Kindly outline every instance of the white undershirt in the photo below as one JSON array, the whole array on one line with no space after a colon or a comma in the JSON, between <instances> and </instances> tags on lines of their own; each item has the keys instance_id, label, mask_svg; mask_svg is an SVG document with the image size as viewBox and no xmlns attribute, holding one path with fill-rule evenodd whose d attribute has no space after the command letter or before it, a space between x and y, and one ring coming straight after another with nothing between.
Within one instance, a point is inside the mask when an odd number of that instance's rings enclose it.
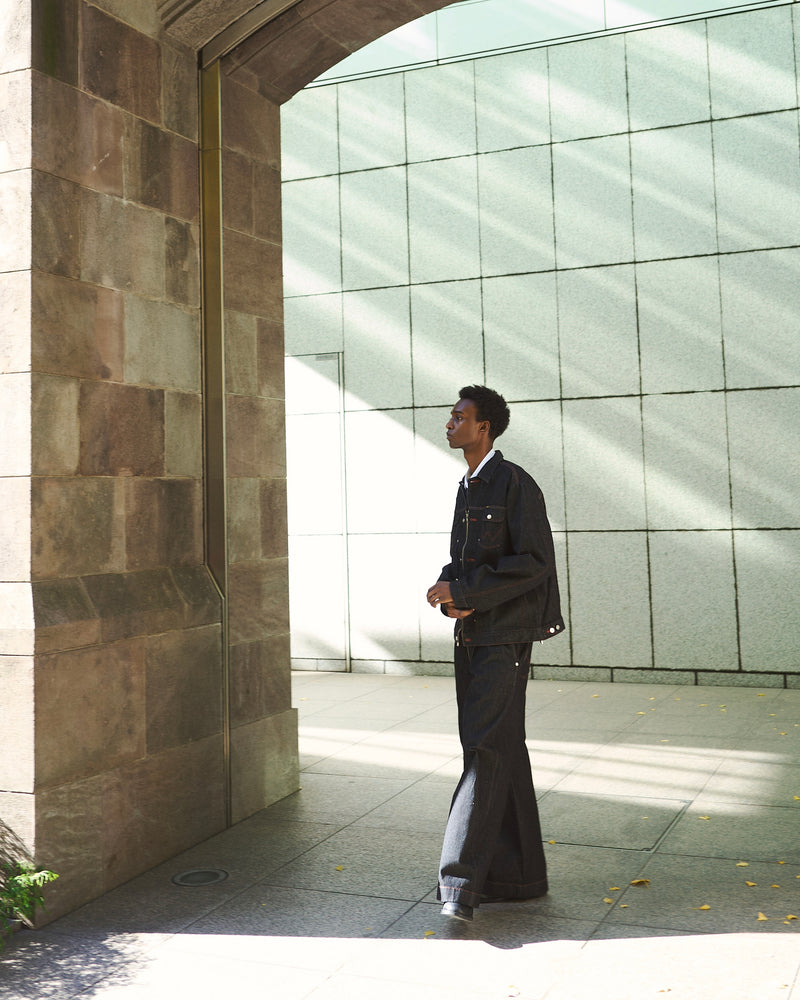
<instances>
[{"instance_id":1,"label":"white undershirt","mask_svg":"<svg viewBox=\"0 0 800 1000\"><path fill-rule=\"evenodd\" d=\"M468 484L470 479L477 477L479 473L489 460L495 455L495 449L490 449L490 450L471 474L467 471L464 476L463 483L465 489L468 489Z\"/></svg>"}]
</instances>

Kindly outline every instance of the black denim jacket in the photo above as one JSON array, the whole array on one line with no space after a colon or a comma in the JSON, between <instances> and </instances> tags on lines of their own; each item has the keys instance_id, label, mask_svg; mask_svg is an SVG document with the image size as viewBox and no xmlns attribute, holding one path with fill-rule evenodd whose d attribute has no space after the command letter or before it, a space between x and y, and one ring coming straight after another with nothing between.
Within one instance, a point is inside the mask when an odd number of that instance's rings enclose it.
<instances>
[{"instance_id":1,"label":"black denim jacket","mask_svg":"<svg viewBox=\"0 0 800 1000\"><path fill-rule=\"evenodd\" d=\"M535 481L520 467L506 460L498 451L470 482L468 491L461 484L457 495L451 538L451 562L444 567L439 579L450 582L455 608L474 609L474 614L456 621L456 639L470 645L489 645L544 640L564 632L551 530L542 493Z\"/></svg>"}]
</instances>

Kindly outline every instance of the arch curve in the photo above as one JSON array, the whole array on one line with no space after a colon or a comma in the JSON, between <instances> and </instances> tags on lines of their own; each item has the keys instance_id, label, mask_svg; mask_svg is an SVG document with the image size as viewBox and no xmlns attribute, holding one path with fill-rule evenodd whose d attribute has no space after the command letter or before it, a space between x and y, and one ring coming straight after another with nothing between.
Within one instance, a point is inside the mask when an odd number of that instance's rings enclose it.
<instances>
[{"instance_id":1,"label":"arch curve","mask_svg":"<svg viewBox=\"0 0 800 1000\"><path fill-rule=\"evenodd\" d=\"M322 73L360 48L393 30L424 15L452 4L453 0L295 0L267 0L254 6L245 0L222 4L217 0L160 0L159 12L166 31L201 52L204 66L225 55L225 72L243 85L278 104L282 104Z\"/></svg>"}]
</instances>

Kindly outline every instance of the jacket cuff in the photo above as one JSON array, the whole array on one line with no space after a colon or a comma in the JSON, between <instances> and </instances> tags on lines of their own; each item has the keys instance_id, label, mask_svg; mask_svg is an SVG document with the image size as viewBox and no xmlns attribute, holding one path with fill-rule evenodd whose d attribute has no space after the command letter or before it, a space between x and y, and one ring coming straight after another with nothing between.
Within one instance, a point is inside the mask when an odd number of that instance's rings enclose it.
<instances>
[{"instance_id":1,"label":"jacket cuff","mask_svg":"<svg viewBox=\"0 0 800 1000\"><path fill-rule=\"evenodd\" d=\"M460 610L469 610L472 606L466 598L463 586L459 580L450 581L450 590L454 606Z\"/></svg>"}]
</instances>

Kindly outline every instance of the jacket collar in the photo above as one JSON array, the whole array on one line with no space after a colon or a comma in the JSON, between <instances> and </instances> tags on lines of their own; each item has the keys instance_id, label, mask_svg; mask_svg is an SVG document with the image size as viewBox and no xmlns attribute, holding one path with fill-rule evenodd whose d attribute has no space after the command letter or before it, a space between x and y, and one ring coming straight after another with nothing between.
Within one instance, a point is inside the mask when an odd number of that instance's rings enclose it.
<instances>
[{"instance_id":1,"label":"jacket collar","mask_svg":"<svg viewBox=\"0 0 800 1000\"><path fill-rule=\"evenodd\" d=\"M499 450L495 449L494 455L483 466L476 475L474 475L468 480L471 482L476 480L491 481L497 467L503 459L503 455Z\"/></svg>"}]
</instances>

